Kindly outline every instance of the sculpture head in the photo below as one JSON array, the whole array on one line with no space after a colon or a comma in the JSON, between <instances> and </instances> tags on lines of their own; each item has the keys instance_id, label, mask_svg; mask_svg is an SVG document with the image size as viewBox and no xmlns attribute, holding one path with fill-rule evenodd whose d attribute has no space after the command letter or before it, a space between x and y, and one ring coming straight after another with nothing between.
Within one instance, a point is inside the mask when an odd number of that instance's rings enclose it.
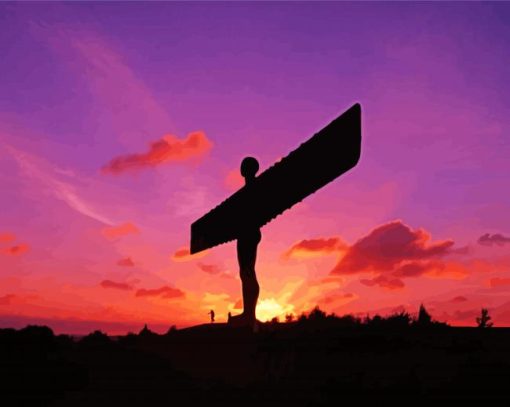
<instances>
[{"instance_id":1,"label":"sculpture head","mask_svg":"<svg viewBox=\"0 0 510 407\"><path fill-rule=\"evenodd\" d=\"M259 164L257 160L255 158L251 157L245 157L242 162L241 165L240 170L241 174L245 179L246 183L254 179L257 172L258 172L259 168Z\"/></svg>"}]
</instances>

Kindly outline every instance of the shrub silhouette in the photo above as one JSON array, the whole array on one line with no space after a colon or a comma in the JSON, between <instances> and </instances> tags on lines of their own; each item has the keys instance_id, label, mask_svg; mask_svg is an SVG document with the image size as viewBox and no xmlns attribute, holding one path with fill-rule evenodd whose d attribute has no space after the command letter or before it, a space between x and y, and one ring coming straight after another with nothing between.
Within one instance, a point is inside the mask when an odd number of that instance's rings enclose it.
<instances>
[{"instance_id":1,"label":"shrub silhouette","mask_svg":"<svg viewBox=\"0 0 510 407\"><path fill-rule=\"evenodd\" d=\"M476 321L479 328L489 328L493 326L493 322L490 322L491 318L488 312L488 309L484 308L482 308L480 317L476 317Z\"/></svg>"}]
</instances>

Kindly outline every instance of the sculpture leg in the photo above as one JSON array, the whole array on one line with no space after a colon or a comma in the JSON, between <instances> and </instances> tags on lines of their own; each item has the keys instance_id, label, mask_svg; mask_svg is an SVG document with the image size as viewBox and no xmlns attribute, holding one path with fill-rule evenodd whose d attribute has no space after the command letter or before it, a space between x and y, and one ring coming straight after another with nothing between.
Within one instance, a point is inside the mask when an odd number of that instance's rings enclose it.
<instances>
[{"instance_id":1,"label":"sculpture leg","mask_svg":"<svg viewBox=\"0 0 510 407\"><path fill-rule=\"evenodd\" d=\"M256 277L255 266L257 250L257 246L260 240L260 234L255 234L254 237L246 238L239 238L237 241L237 254L239 265L242 284L243 304L243 314L233 317L228 322L234 325L253 325L256 320L256 306L259 294L259 285Z\"/></svg>"}]
</instances>

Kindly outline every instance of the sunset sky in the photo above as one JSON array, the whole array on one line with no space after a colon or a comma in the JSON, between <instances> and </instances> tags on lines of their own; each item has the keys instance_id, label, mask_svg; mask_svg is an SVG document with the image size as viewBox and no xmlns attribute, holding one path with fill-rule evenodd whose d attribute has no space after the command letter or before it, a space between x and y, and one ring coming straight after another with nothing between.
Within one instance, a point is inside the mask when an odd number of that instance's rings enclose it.
<instances>
[{"instance_id":1,"label":"sunset sky","mask_svg":"<svg viewBox=\"0 0 510 407\"><path fill-rule=\"evenodd\" d=\"M229 243L190 257L188 250L191 223L242 186L238 165L246 154L257 157L263 171L356 102L362 105L362 153L359 165L263 228L256 269L261 287L257 316L262 320L309 311L316 305L331 313L364 315L405 309L414 314L422 302L435 319L457 325L473 325L481 307L488 307L496 326L510 325L510 4L506 3L143 3L0 3L0 327L22 327L29 323L47 324L57 332L84 333L97 329L113 334L140 330L145 322L156 332L207 322L209 310L214 308L218 322L239 311L241 295L234 243Z\"/></svg>"}]
</instances>

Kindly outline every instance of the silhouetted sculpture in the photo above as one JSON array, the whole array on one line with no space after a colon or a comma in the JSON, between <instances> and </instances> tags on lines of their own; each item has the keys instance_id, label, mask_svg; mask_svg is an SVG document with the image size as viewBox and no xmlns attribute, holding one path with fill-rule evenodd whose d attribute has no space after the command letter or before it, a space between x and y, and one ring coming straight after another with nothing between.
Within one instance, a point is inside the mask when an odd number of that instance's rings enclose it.
<instances>
[{"instance_id":1,"label":"silhouetted sculpture","mask_svg":"<svg viewBox=\"0 0 510 407\"><path fill-rule=\"evenodd\" d=\"M211 309L209 313L207 314L211 316L210 317L211 323L214 323L215 321L215 314L214 310Z\"/></svg>"},{"instance_id":2,"label":"silhouetted sculpture","mask_svg":"<svg viewBox=\"0 0 510 407\"><path fill-rule=\"evenodd\" d=\"M247 223L248 226L240 233L237 239L237 254L240 276L242 282L243 310L242 314L229 318L229 324L236 326L241 325L247 325L252 326L256 320L256 305L259 294L259 285L256 276L255 267L257 251L257 246L261 239L261 234L260 230L255 224ZM259 163L254 157L245 157L241 164L241 174L244 178L247 189L252 185L259 168ZM246 213L247 220L251 219L252 209Z\"/></svg>"},{"instance_id":3,"label":"silhouetted sculpture","mask_svg":"<svg viewBox=\"0 0 510 407\"><path fill-rule=\"evenodd\" d=\"M255 313L259 290L255 269L257 246L261 239L260 228L280 214L355 166L359 160L361 148L361 106L356 104L281 160L255 178L259 166L257 160L252 157L245 158L241 165L241 173L245 179L245 186L191 225L191 234L190 251L193 254L232 240L237 240L237 254L242 282L243 302L243 311L241 315L229 318L229 322L234 325L253 325L255 321Z\"/></svg>"}]
</instances>

